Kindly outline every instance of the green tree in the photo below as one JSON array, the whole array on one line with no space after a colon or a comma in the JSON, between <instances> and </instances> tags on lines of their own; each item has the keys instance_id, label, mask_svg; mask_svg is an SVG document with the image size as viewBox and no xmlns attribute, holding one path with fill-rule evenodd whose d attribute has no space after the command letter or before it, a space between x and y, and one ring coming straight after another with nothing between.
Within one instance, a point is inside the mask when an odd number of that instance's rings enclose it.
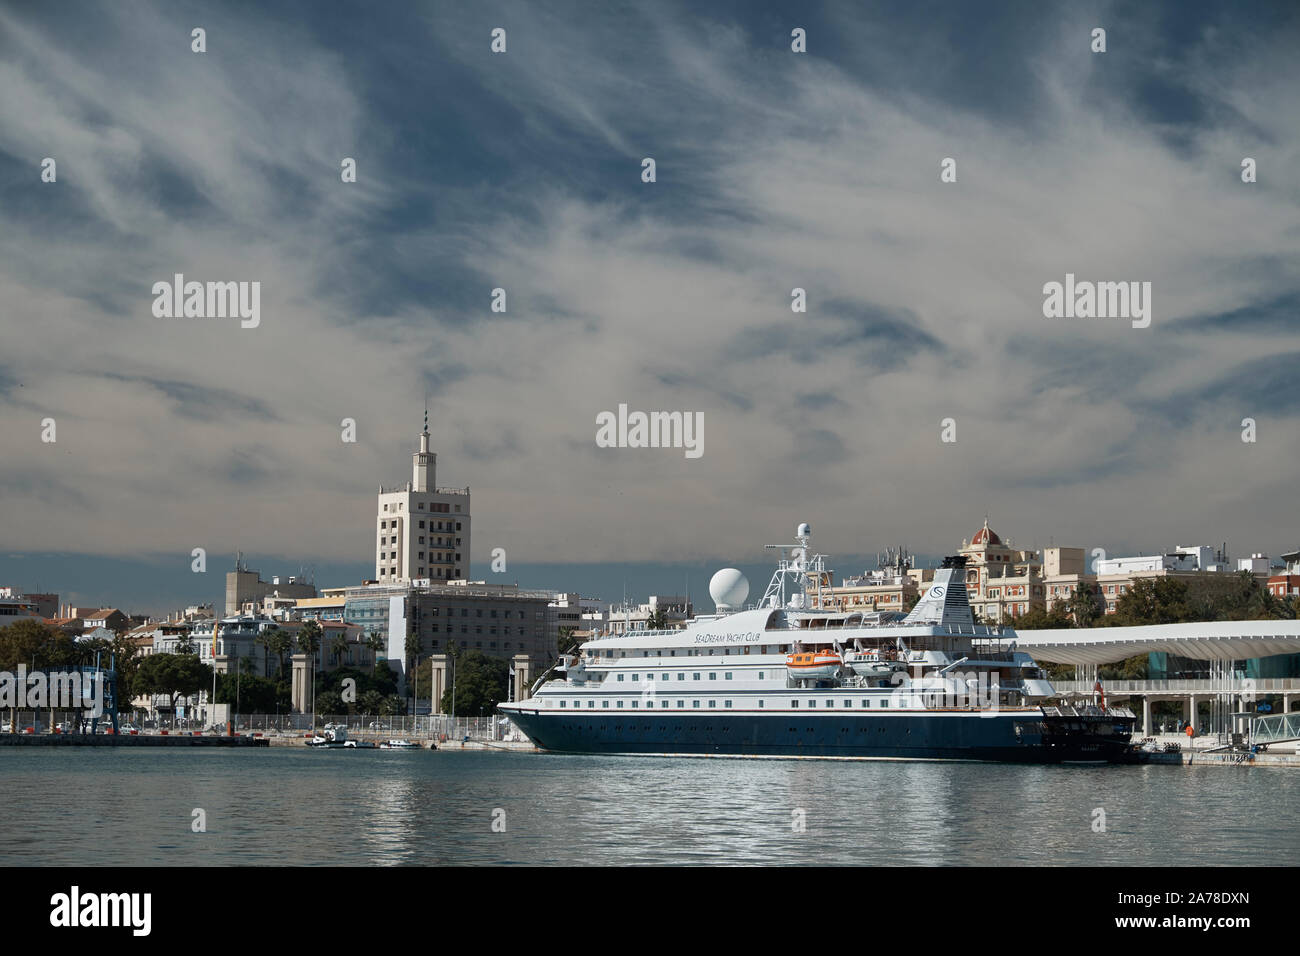
<instances>
[{"instance_id":1,"label":"green tree","mask_svg":"<svg viewBox=\"0 0 1300 956\"><path fill-rule=\"evenodd\" d=\"M1015 630L1048 629L1070 628L1074 626L1073 618L1058 604L1050 610L1035 608L1014 619L1013 624Z\"/></svg>"},{"instance_id":2,"label":"green tree","mask_svg":"<svg viewBox=\"0 0 1300 956\"><path fill-rule=\"evenodd\" d=\"M1104 612L1097 586L1081 584L1061 606L1074 622L1075 626L1082 627L1094 626Z\"/></svg>"},{"instance_id":3,"label":"green tree","mask_svg":"<svg viewBox=\"0 0 1300 956\"><path fill-rule=\"evenodd\" d=\"M269 678L245 674L218 674L216 702L237 706L242 713L273 713L282 708L287 710L291 705L286 685Z\"/></svg>"},{"instance_id":4,"label":"green tree","mask_svg":"<svg viewBox=\"0 0 1300 956\"><path fill-rule=\"evenodd\" d=\"M1178 623L1197 619L1189 605L1188 588L1186 581L1171 577L1138 579L1117 601L1114 614L1108 616L1104 623L1113 626L1144 625Z\"/></svg>"},{"instance_id":5,"label":"green tree","mask_svg":"<svg viewBox=\"0 0 1300 956\"><path fill-rule=\"evenodd\" d=\"M335 635L330 642L330 650L335 666L341 665L343 658L347 651L348 645L347 639L345 635L340 633Z\"/></svg>"},{"instance_id":6,"label":"green tree","mask_svg":"<svg viewBox=\"0 0 1300 956\"><path fill-rule=\"evenodd\" d=\"M280 679L284 679L286 675L288 655L293 651L294 638L292 634L280 628L273 628L260 633L256 639L257 643L263 646L267 653L275 655L278 661L278 669L277 674Z\"/></svg>"},{"instance_id":7,"label":"green tree","mask_svg":"<svg viewBox=\"0 0 1300 956\"><path fill-rule=\"evenodd\" d=\"M476 716L493 711L497 704L508 698L509 663L503 659L486 655L479 651L471 650L460 653L456 658L454 697L455 716ZM441 708L443 713L452 713L453 703L453 687L448 687L444 693Z\"/></svg>"},{"instance_id":8,"label":"green tree","mask_svg":"<svg viewBox=\"0 0 1300 956\"><path fill-rule=\"evenodd\" d=\"M576 653L581 643L580 639L574 636L575 627L567 626L559 628L559 634L557 646L559 655Z\"/></svg>"},{"instance_id":9,"label":"green tree","mask_svg":"<svg viewBox=\"0 0 1300 956\"><path fill-rule=\"evenodd\" d=\"M316 700L317 711L322 714L333 715L340 715L349 712L350 707L346 704L338 691L330 690L318 694Z\"/></svg>"},{"instance_id":10,"label":"green tree","mask_svg":"<svg viewBox=\"0 0 1300 956\"><path fill-rule=\"evenodd\" d=\"M196 655L162 654L151 654L143 658L134 676L131 693L137 696L143 695L164 694L169 696L171 708L174 712L178 696L190 697L212 684L212 669L209 665L202 663Z\"/></svg>"},{"instance_id":11,"label":"green tree","mask_svg":"<svg viewBox=\"0 0 1300 956\"><path fill-rule=\"evenodd\" d=\"M25 619L0 629L0 669L13 673L21 663L31 669L44 666L43 660L48 655L55 638L54 632L43 620ZM16 701L10 708L9 723L11 732L18 732Z\"/></svg>"}]
</instances>

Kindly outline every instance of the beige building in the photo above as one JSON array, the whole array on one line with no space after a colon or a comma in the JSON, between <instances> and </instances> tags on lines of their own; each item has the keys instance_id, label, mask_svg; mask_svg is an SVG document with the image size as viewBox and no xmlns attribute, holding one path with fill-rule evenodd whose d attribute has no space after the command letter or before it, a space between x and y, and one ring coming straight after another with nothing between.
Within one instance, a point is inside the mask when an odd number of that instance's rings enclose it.
<instances>
[{"instance_id":1,"label":"beige building","mask_svg":"<svg viewBox=\"0 0 1300 956\"><path fill-rule=\"evenodd\" d=\"M1042 564L1037 551L1016 549L1004 542L990 527L986 518L983 527L968 541L963 541L960 553L967 558L966 581L971 607L983 620L995 623L1007 622L1034 609L1044 609L1046 594Z\"/></svg>"},{"instance_id":2,"label":"beige building","mask_svg":"<svg viewBox=\"0 0 1300 956\"><path fill-rule=\"evenodd\" d=\"M225 615L230 616L239 615L250 609L260 610L263 600L269 596L288 599L316 597L316 587L294 576L283 578L275 575L270 582L261 581L259 571L247 569L241 559L237 559L237 568L226 575Z\"/></svg>"},{"instance_id":3,"label":"beige building","mask_svg":"<svg viewBox=\"0 0 1300 956\"><path fill-rule=\"evenodd\" d=\"M1081 588L1086 592L1096 593L1098 576L1088 571L1085 551L1081 548L1068 548L1052 547L1044 550L1043 577L1046 590L1046 610L1052 610L1055 606L1067 604Z\"/></svg>"},{"instance_id":4,"label":"beige building","mask_svg":"<svg viewBox=\"0 0 1300 956\"><path fill-rule=\"evenodd\" d=\"M419 451L413 455L412 480L403 486L381 487L378 497L375 555L375 580L384 586L439 584L467 578L470 565L470 488L436 488L436 454L429 450L427 422L419 440Z\"/></svg>"},{"instance_id":5,"label":"beige building","mask_svg":"<svg viewBox=\"0 0 1300 956\"><path fill-rule=\"evenodd\" d=\"M912 558L900 549L896 552L888 551L880 557L878 569L861 574L842 578L841 585L822 592L821 606L847 610L890 612L905 612L915 603L934 577L934 569L919 569L914 567Z\"/></svg>"}]
</instances>

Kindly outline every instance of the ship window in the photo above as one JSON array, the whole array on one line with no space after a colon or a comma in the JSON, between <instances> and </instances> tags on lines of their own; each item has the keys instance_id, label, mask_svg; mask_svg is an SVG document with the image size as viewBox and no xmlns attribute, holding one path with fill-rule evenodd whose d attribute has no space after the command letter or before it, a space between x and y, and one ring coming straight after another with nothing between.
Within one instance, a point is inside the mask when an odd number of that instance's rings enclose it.
<instances>
[{"instance_id":1,"label":"ship window","mask_svg":"<svg viewBox=\"0 0 1300 956\"><path fill-rule=\"evenodd\" d=\"M693 703L693 707L697 708L700 707L700 701L698 700L694 700Z\"/></svg>"},{"instance_id":2,"label":"ship window","mask_svg":"<svg viewBox=\"0 0 1300 956\"><path fill-rule=\"evenodd\" d=\"M677 678L680 682L685 680L685 674L683 673L678 673Z\"/></svg>"},{"instance_id":3,"label":"ship window","mask_svg":"<svg viewBox=\"0 0 1300 956\"><path fill-rule=\"evenodd\" d=\"M808 703L809 708L816 708L816 701L814 700L809 700Z\"/></svg>"},{"instance_id":4,"label":"ship window","mask_svg":"<svg viewBox=\"0 0 1300 956\"><path fill-rule=\"evenodd\" d=\"M714 681L712 680L716 680L716 672L710 672L709 676L709 680Z\"/></svg>"},{"instance_id":5,"label":"ship window","mask_svg":"<svg viewBox=\"0 0 1300 956\"><path fill-rule=\"evenodd\" d=\"M758 674L758 678L760 681L764 679L764 672L759 672Z\"/></svg>"},{"instance_id":6,"label":"ship window","mask_svg":"<svg viewBox=\"0 0 1300 956\"><path fill-rule=\"evenodd\" d=\"M638 679L639 675L635 673L634 672L631 676L631 680L635 683Z\"/></svg>"},{"instance_id":7,"label":"ship window","mask_svg":"<svg viewBox=\"0 0 1300 956\"><path fill-rule=\"evenodd\" d=\"M587 702L587 706L590 710L590 708L594 708L595 701L593 700L588 700Z\"/></svg>"},{"instance_id":8,"label":"ship window","mask_svg":"<svg viewBox=\"0 0 1300 956\"><path fill-rule=\"evenodd\" d=\"M700 680L701 676L699 672L697 672L693 674L693 680L698 681Z\"/></svg>"},{"instance_id":9,"label":"ship window","mask_svg":"<svg viewBox=\"0 0 1300 956\"><path fill-rule=\"evenodd\" d=\"M567 702L563 700L560 701L560 706L563 708L567 706Z\"/></svg>"},{"instance_id":10,"label":"ship window","mask_svg":"<svg viewBox=\"0 0 1300 956\"><path fill-rule=\"evenodd\" d=\"M607 708L609 707L609 702L609 700L602 701L602 707Z\"/></svg>"},{"instance_id":11,"label":"ship window","mask_svg":"<svg viewBox=\"0 0 1300 956\"><path fill-rule=\"evenodd\" d=\"M732 701L730 700L724 700L724 706L729 709L732 705Z\"/></svg>"},{"instance_id":12,"label":"ship window","mask_svg":"<svg viewBox=\"0 0 1300 956\"><path fill-rule=\"evenodd\" d=\"M707 705L711 708L716 708L716 700L710 700Z\"/></svg>"},{"instance_id":13,"label":"ship window","mask_svg":"<svg viewBox=\"0 0 1300 956\"><path fill-rule=\"evenodd\" d=\"M634 708L638 708L639 706L639 701L635 700L633 700L630 705Z\"/></svg>"},{"instance_id":14,"label":"ship window","mask_svg":"<svg viewBox=\"0 0 1300 956\"><path fill-rule=\"evenodd\" d=\"M620 700L618 701L617 702L617 707L622 708L624 705L624 701Z\"/></svg>"},{"instance_id":15,"label":"ship window","mask_svg":"<svg viewBox=\"0 0 1300 956\"><path fill-rule=\"evenodd\" d=\"M726 681L727 680L732 680L732 673L730 672L726 672L724 676Z\"/></svg>"},{"instance_id":16,"label":"ship window","mask_svg":"<svg viewBox=\"0 0 1300 956\"><path fill-rule=\"evenodd\" d=\"M791 700L791 706L796 709L799 707L799 703L797 700L793 700L792 702Z\"/></svg>"},{"instance_id":17,"label":"ship window","mask_svg":"<svg viewBox=\"0 0 1300 956\"><path fill-rule=\"evenodd\" d=\"M844 700L844 706L847 707L851 708L852 706L852 701L851 699L848 699Z\"/></svg>"},{"instance_id":18,"label":"ship window","mask_svg":"<svg viewBox=\"0 0 1300 956\"><path fill-rule=\"evenodd\" d=\"M678 700L675 705L679 708L683 708L684 706L684 701L682 700Z\"/></svg>"},{"instance_id":19,"label":"ship window","mask_svg":"<svg viewBox=\"0 0 1300 956\"><path fill-rule=\"evenodd\" d=\"M764 707L764 703L763 699L758 701L758 705L759 709Z\"/></svg>"}]
</instances>

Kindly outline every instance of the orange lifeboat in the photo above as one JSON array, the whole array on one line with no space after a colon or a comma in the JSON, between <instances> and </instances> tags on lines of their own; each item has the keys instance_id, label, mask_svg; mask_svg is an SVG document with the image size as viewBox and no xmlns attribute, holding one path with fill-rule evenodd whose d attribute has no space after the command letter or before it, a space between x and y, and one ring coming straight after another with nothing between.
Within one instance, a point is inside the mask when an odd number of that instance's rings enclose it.
<instances>
[{"instance_id":1,"label":"orange lifeboat","mask_svg":"<svg viewBox=\"0 0 1300 956\"><path fill-rule=\"evenodd\" d=\"M787 655L786 662L788 676L798 680L817 680L830 679L838 676L842 666L842 659L833 649L820 649L794 652Z\"/></svg>"}]
</instances>

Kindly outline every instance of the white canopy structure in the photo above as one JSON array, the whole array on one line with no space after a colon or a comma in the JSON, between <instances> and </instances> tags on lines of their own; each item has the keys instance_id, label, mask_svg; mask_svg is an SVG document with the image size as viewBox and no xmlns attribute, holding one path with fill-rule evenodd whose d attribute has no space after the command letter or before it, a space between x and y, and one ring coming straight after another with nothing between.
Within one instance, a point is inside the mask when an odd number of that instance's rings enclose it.
<instances>
[{"instance_id":1,"label":"white canopy structure","mask_svg":"<svg viewBox=\"0 0 1300 956\"><path fill-rule=\"evenodd\" d=\"M1017 632L1017 646L1041 662L1078 665L1100 665L1151 652L1164 652L1197 660L1239 660L1300 652L1300 620L1262 620L1249 621L1199 622L1162 625L1026 630Z\"/></svg>"}]
</instances>

